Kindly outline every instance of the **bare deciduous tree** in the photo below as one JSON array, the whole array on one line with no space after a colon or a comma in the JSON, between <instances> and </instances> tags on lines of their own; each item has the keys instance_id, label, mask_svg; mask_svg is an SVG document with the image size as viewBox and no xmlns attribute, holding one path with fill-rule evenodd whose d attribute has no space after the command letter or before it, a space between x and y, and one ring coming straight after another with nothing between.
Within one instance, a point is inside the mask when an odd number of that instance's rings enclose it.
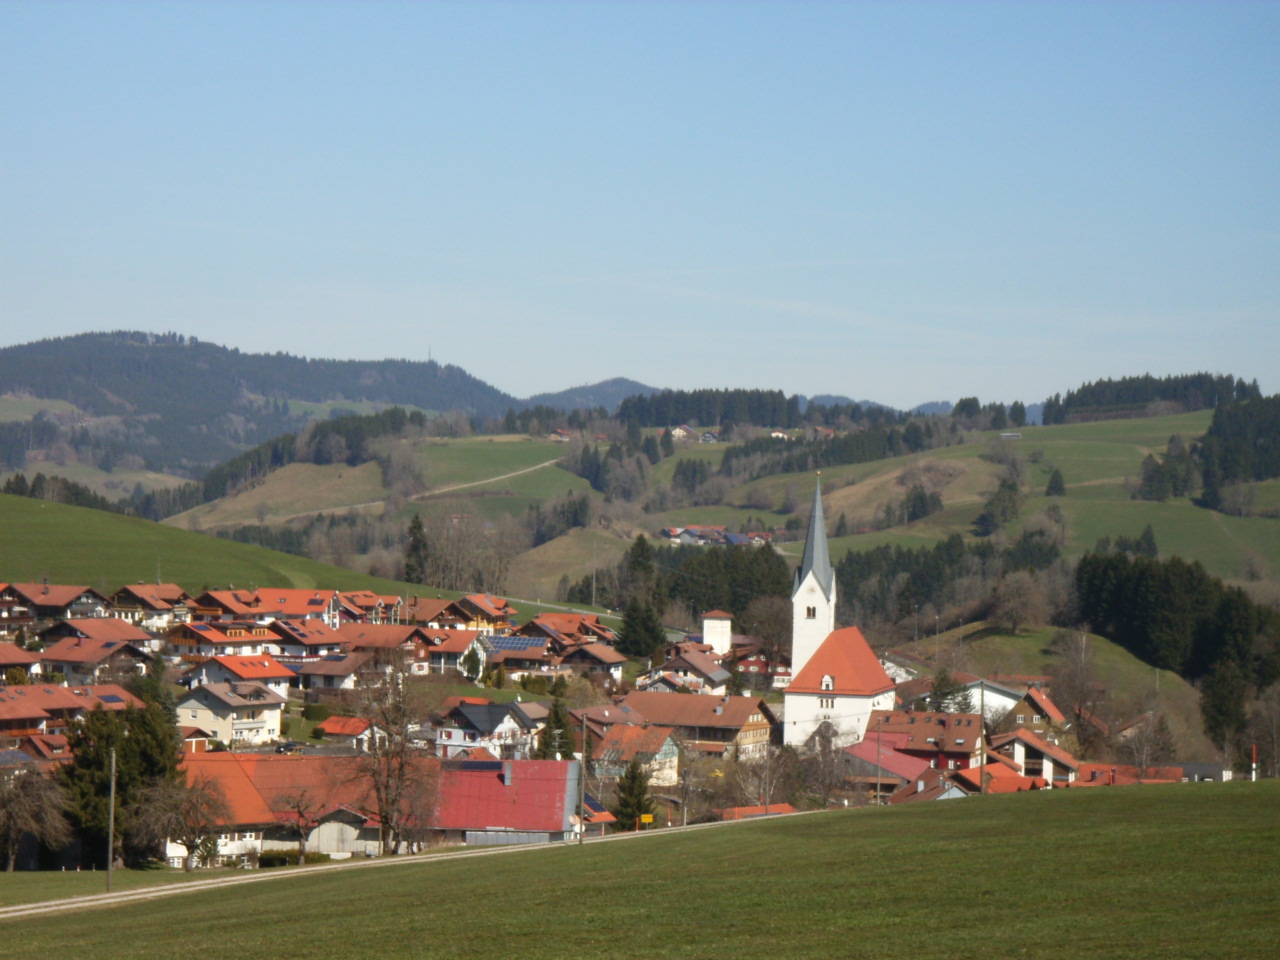
<instances>
[{"instance_id":1,"label":"bare deciduous tree","mask_svg":"<svg viewBox=\"0 0 1280 960\"><path fill-rule=\"evenodd\" d=\"M1029 571L1019 570L1008 574L1000 580L995 592L992 618L1003 628L1015 634L1027 623L1042 623L1048 618L1048 609L1043 590L1034 576Z\"/></svg>"},{"instance_id":2,"label":"bare deciduous tree","mask_svg":"<svg viewBox=\"0 0 1280 960\"><path fill-rule=\"evenodd\" d=\"M161 845L169 839L185 846L184 871L192 870L203 846L231 816L220 784L210 779L202 778L189 784L178 781L161 781L145 789L140 795L130 820L137 841L146 846Z\"/></svg>"},{"instance_id":3,"label":"bare deciduous tree","mask_svg":"<svg viewBox=\"0 0 1280 960\"><path fill-rule=\"evenodd\" d=\"M1086 630L1079 629L1058 631L1051 642L1050 648L1056 658L1052 672L1052 697L1068 719L1083 758L1095 757L1104 746L1107 738L1101 715L1104 691L1097 677L1092 647Z\"/></svg>"},{"instance_id":4,"label":"bare deciduous tree","mask_svg":"<svg viewBox=\"0 0 1280 960\"><path fill-rule=\"evenodd\" d=\"M29 768L21 768L4 774L0 780L0 849L4 854L7 873L14 870L20 844L24 836L30 835L46 846L54 848L60 847L70 839L71 833L66 814L69 807L69 800L65 790L55 781L44 775L34 764Z\"/></svg>"}]
</instances>

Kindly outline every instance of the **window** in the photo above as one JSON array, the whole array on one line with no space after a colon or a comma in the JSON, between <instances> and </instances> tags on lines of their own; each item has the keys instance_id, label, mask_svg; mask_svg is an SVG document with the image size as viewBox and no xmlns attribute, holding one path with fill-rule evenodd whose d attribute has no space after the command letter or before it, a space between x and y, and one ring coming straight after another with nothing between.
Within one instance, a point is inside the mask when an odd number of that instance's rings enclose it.
<instances>
[{"instance_id":1,"label":"window","mask_svg":"<svg viewBox=\"0 0 1280 960\"><path fill-rule=\"evenodd\" d=\"M834 678L830 675L824 675L821 681L821 689L824 691L832 691L834 687Z\"/></svg>"},{"instance_id":2,"label":"window","mask_svg":"<svg viewBox=\"0 0 1280 960\"><path fill-rule=\"evenodd\" d=\"M1016 717L1016 722L1021 723L1025 722L1025 716L1019 713Z\"/></svg>"},{"instance_id":3,"label":"window","mask_svg":"<svg viewBox=\"0 0 1280 960\"><path fill-rule=\"evenodd\" d=\"M1032 720L1033 723L1038 723L1042 721L1040 715L1033 715Z\"/></svg>"},{"instance_id":4,"label":"window","mask_svg":"<svg viewBox=\"0 0 1280 960\"><path fill-rule=\"evenodd\" d=\"M806 619L816 619L816 607L810 606L806 608Z\"/></svg>"},{"instance_id":5,"label":"window","mask_svg":"<svg viewBox=\"0 0 1280 960\"><path fill-rule=\"evenodd\" d=\"M952 769L952 770L956 769L956 760L952 759L948 761L948 769Z\"/></svg>"}]
</instances>

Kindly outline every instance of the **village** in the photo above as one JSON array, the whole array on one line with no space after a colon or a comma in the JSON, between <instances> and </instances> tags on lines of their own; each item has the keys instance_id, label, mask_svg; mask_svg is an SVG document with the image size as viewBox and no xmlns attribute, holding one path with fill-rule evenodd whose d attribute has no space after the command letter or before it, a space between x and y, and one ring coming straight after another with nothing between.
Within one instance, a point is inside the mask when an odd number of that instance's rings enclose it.
<instances>
[{"instance_id":1,"label":"village","mask_svg":"<svg viewBox=\"0 0 1280 960\"><path fill-rule=\"evenodd\" d=\"M517 627L518 610L504 599L481 593L450 599L306 589L211 590L193 597L174 584L131 584L108 595L75 584L0 584L0 622L11 639L0 644L0 777L55 776L73 761L76 730L94 712L141 710L146 704L128 688L141 677L160 676L175 687L172 707L187 789L212 800L163 843L169 865L269 863L271 856L376 856L441 844L502 845L571 840L610 831L793 813L796 776L819 805L902 804L1010 792L1231 778L1219 764L1159 764L1138 749L1131 764L1083 762L1060 742L1083 742L1052 697L1052 677L929 675L874 653L857 627L835 628L836 588L817 491L803 558L794 580L791 657L770 653L756 637L734 635L731 613L707 611L699 633L674 642L627 678L613 630L595 613L541 612ZM41 851L35 836L12 852L20 868L74 860L84 852ZM1135 742L1153 735L1145 716L1103 733ZM315 722L307 741L291 737L302 721ZM517 690L516 699L494 699L494 691ZM1105 725L1074 709L1073 720ZM475 687L460 696L451 681Z\"/></svg>"},{"instance_id":2,"label":"village","mask_svg":"<svg viewBox=\"0 0 1280 960\"><path fill-rule=\"evenodd\" d=\"M174 584L129 584L109 595L80 585L0 583L0 674L0 778L55 777L75 759L76 730L96 713L143 710L145 701L132 691L140 677L160 677L174 692L171 707L187 791L210 800L168 833L156 854L172 865L264 864L282 856L343 858L413 851L434 844L498 845L575 840L608 832L791 813L798 778L811 805L898 804L1013 792L1231 778L1220 765L1155 763L1156 753L1133 752L1136 763L1083 762L1062 744L1083 742L1053 698L1052 677L929 675L891 657L877 657L858 628L835 626L836 590L818 487L792 597L791 656L769 652L756 637L734 634L731 614L706 611L700 633L673 641L647 664L633 664L615 648L616 634L596 613L543 612L517 626L519 611L503 598L478 593L453 599L283 588L210 590L193 597ZM88 852L73 845L58 855L28 836L11 852L19 868L79 862ZM1137 742L1154 734L1142 715L1119 728L1091 732Z\"/></svg>"}]
</instances>

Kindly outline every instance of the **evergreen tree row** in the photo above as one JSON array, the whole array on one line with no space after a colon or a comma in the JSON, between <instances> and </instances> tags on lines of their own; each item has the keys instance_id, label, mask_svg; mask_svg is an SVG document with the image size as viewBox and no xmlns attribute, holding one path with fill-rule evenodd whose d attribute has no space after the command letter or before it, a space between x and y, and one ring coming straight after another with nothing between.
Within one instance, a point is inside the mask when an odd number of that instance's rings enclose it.
<instances>
[{"instance_id":1,"label":"evergreen tree row","mask_svg":"<svg viewBox=\"0 0 1280 960\"><path fill-rule=\"evenodd\" d=\"M1063 395L1056 394L1044 402L1043 423L1047 425L1065 423L1072 420L1101 419L1126 415L1140 415L1147 404L1163 401L1177 403L1189 411L1215 407L1234 401L1241 401L1262 396L1256 381L1247 383L1232 376L1198 373L1157 378L1150 375L1100 380L1086 384Z\"/></svg>"},{"instance_id":2,"label":"evergreen tree row","mask_svg":"<svg viewBox=\"0 0 1280 960\"><path fill-rule=\"evenodd\" d=\"M700 389L696 390L665 390L653 395L637 395L625 398L620 404L616 414L617 420L624 423L633 421L642 427L674 426L684 423L694 423L706 427L728 424L747 424L765 427L791 428L802 423L799 396L786 397L780 390L740 389Z\"/></svg>"}]
</instances>

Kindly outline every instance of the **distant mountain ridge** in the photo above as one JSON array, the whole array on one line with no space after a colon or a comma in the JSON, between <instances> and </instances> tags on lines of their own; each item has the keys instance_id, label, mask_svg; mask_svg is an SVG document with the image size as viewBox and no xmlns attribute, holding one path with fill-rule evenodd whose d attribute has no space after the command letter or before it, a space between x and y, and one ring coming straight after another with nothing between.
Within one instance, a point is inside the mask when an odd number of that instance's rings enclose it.
<instances>
[{"instance_id":1,"label":"distant mountain ridge","mask_svg":"<svg viewBox=\"0 0 1280 960\"><path fill-rule=\"evenodd\" d=\"M576 387L553 393L539 393L522 402L526 407L544 406L566 410L604 408L612 414L625 397L639 395L652 395L660 392L659 388L648 386L637 381L620 377L606 380L599 383Z\"/></svg>"}]
</instances>

